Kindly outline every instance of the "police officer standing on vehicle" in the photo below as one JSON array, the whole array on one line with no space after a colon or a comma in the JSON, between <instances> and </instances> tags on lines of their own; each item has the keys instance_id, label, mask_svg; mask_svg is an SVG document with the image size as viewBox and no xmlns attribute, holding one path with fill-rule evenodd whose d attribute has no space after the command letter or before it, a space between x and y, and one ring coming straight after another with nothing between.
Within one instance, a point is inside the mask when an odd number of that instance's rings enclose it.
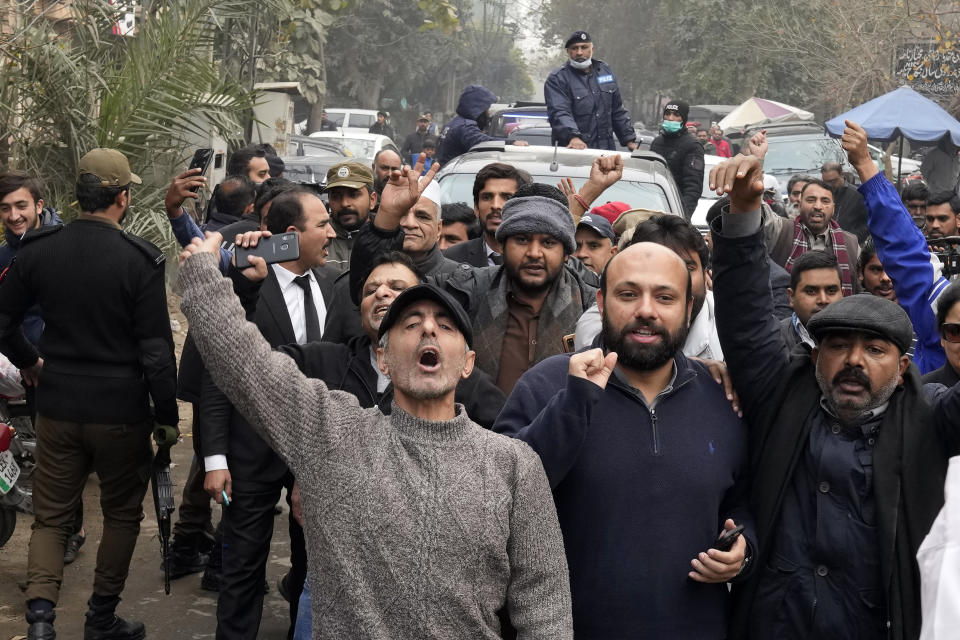
<instances>
[{"instance_id":1,"label":"police officer standing on vehicle","mask_svg":"<svg viewBox=\"0 0 960 640\"><path fill-rule=\"evenodd\" d=\"M637 149L636 136L629 114L623 105L618 85L611 69L602 61L593 59L593 42L586 31L576 31L566 41L565 48L570 59L561 67L550 74L545 82L544 93L554 142L575 149L595 148L612 150L616 149L614 135L621 144L632 150Z\"/></svg>"},{"instance_id":2,"label":"police officer standing on vehicle","mask_svg":"<svg viewBox=\"0 0 960 640\"><path fill-rule=\"evenodd\" d=\"M142 182L130 169L127 158L114 149L94 149L79 160L76 194L82 212L73 223L39 228L23 236L19 252L0 282L0 349L21 370L25 383L37 386L37 466L32 477L35 521L29 547L26 598L30 640L49 640L56 637L53 625L63 574L64 545L90 469L99 476L103 528L83 640L138 640L146 637L143 623L121 620L116 612L138 536L153 455L150 437L155 425L178 425L174 347L166 304L164 254L151 243L123 231L120 225L130 207L130 185ZM25 312L38 303L45 326L42 339L43 359L20 328Z\"/></svg>"}]
</instances>

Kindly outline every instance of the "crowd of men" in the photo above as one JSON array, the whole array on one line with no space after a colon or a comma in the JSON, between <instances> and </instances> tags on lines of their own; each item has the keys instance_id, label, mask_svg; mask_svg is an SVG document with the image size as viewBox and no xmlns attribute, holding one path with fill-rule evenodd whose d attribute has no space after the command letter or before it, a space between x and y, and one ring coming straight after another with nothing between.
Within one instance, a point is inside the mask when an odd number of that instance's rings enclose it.
<instances>
[{"instance_id":1,"label":"crowd of men","mask_svg":"<svg viewBox=\"0 0 960 640\"><path fill-rule=\"evenodd\" d=\"M764 200L765 134L757 134L709 174L718 195L706 237L689 222L689 194L701 192L704 148L686 126L690 108L678 99L666 104L657 142L683 193L685 212L657 214L598 199L623 176L620 155L596 157L585 185L545 185L510 164L493 161L475 174L471 204L442 202L435 174L483 133L493 94L474 84L436 143L426 118L401 150L330 167L324 192L285 180L282 160L265 144L236 150L203 221L188 210L207 179L196 169L175 175L163 200L172 231L181 245L179 286L190 330L177 368L167 313L162 252L120 228L140 180L119 151L95 148L78 165L77 198L82 214L66 226L46 207L37 177L12 173L0 178L0 214L7 237L0 293L0 348L36 392L38 453L26 594L28 639L52 639L66 553L82 530L81 493L90 470L99 475L104 527L84 631L86 640L145 638L145 626L116 615L137 537L152 456L148 438L155 424L177 426L177 398L191 404L195 454L183 489L171 552L174 577L203 572L200 586L218 594L217 638L257 638L277 503L286 492L292 567L276 586L290 605L289 638L920 638L923 619L917 550L943 504L947 460L960 451L960 286L949 283L932 243L957 234L960 199L912 186L898 193L869 157L864 130L850 121L841 141L861 186L848 185L839 166L790 180L787 206L778 211ZM591 36L579 30L565 43L570 60L546 81L555 137L574 149L636 144L610 68L594 58ZM270 264L255 255L240 269L235 255L278 234L297 234L299 256ZM215 528L212 504L224 505ZM438 162L423 151L437 144Z\"/></svg>"}]
</instances>

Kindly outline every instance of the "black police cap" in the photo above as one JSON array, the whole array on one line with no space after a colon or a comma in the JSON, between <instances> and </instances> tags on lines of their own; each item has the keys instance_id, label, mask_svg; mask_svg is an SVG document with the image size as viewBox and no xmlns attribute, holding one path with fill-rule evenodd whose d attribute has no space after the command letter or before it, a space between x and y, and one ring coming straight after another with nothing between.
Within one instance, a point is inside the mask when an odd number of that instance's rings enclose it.
<instances>
[{"instance_id":1,"label":"black police cap","mask_svg":"<svg viewBox=\"0 0 960 640\"><path fill-rule=\"evenodd\" d=\"M564 48L568 48L574 44L579 43L587 43L592 42L590 35L586 32L581 30L579 30L572 33L565 43Z\"/></svg>"}]
</instances>

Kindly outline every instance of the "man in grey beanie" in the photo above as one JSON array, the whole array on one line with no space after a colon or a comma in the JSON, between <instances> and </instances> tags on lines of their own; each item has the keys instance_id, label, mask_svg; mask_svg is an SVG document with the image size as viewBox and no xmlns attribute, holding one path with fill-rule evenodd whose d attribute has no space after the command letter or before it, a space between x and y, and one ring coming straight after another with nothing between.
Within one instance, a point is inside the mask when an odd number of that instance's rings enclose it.
<instances>
[{"instance_id":1,"label":"man in grey beanie","mask_svg":"<svg viewBox=\"0 0 960 640\"><path fill-rule=\"evenodd\" d=\"M509 394L520 375L542 359L565 352L564 337L573 334L577 319L595 300L600 280L578 260L569 258L575 250L575 226L564 195L557 188L544 184L527 185L503 205L501 222L495 237L502 247L503 265L476 267L464 264L452 272L427 274L426 281L440 286L453 296L467 312L474 327L476 366L493 378L504 393ZM377 254L402 249L404 236L399 217L381 212L377 216L375 241L355 250L351 257L351 270L359 269ZM394 175L391 179L404 182L407 178Z\"/></svg>"},{"instance_id":2,"label":"man in grey beanie","mask_svg":"<svg viewBox=\"0 0 960 640\"><path fill-rule=\"evenodd\" d=\"M506 202L502 210L502 222L496 233L496 240L503 244L508 237L521 234L547 235L560 244L569 256L575 251L575 228L570 210L556 199L543 196L514 197Z\"/></svg>"},{"instance_id":3,"label":"man in grey beanie","mask_svg":"<svg viewBox=\"0 0 960 640\"><path fill-rule=\"evenodd\" d=\"M496 289L489 291L486 305L476 311L478 365L494 377L499 388L507 394L525 371L544 358L564 352L563 337L571 332L582 309L591 305L597 289L581 281L566 265L568 257L575 251L575 226L568 208L556 199L543 196L528 196L509 199L502 208L502 221L495 236L503 249L503 264L495 276Z\"/></svg>"}]
</instances>

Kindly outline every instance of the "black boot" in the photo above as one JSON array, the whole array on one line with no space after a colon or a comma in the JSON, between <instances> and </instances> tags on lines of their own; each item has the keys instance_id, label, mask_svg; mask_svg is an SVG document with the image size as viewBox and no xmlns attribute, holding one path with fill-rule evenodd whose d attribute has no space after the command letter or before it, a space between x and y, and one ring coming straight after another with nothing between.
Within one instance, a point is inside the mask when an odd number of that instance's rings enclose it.
<instances>
[{"instance_id":1,"label":"black boot","mask_svg":"<svg viewBox=\"0 0 960 640\"><path fill-rule=\"evenodd\" d=\"M145 628L142 622L126 621L116 615L115 610L120 600L119 596L108 597L95 595L88 602L89 609L86 615L86 622L84 628L84 640L143 640L146 636Z\"/></svg>"},{"instance_id":2,"label":"black boot","mask_svg":"<svg viewBox=\"0 0 960 640\"><path fill-rule=\"evenodd\" d=\"M201 541L197 535L184 535L182 536L175 536L170 546L170 578L175 579L190 574L202 572L206 567L209 560L209 554L201 551Z\"/></svg>"},{"instance_id":3,"label":"black boot","mask_svg":"<svg viewBox=\"0 0 960 640\"><path fill-rule=\"evenodd\" d=\"M207 563L201 581L201 588L206 591L219 592L221 584L222 556L222 539L218 534L211 548ZM217 533L219 534L220 530L218 526Z\"/></svg>"},{"instance_id":4,"label":"black boot","mask_svg":"<svg viewBox=\"0 0 960 640\"><path fill-rule=\"evenodd\" d=\"M55 640L56 634L53 624L55 617L55 611L29 611L26 615L26 621L30 624L27 635L27 640Z\"/></svg>"}]
</instances>

